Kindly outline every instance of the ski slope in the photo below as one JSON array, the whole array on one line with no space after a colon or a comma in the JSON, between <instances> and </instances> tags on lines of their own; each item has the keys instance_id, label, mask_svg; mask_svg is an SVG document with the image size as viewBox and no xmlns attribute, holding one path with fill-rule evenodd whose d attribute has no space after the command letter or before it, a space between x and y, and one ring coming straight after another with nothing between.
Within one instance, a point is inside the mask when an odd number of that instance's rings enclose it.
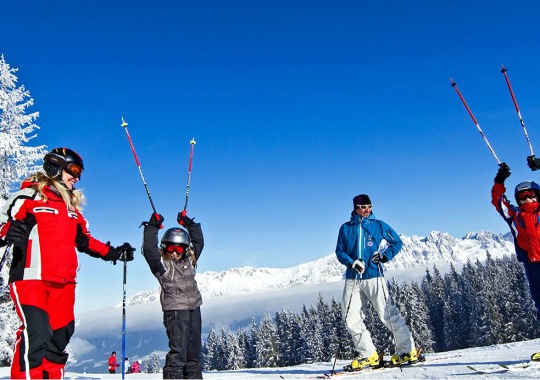
<instances>
[{"instance_id":1,"label":"ski slope","mask_svg":"<svg viewBox=\"0 0 540 380\"><path fill-rule=\"evenodd\" d=\"M335 377L341 379L356 378L381 379L483 379L521 379L538 378L540 374L540 363L536 363L528 368L512 370L504 373L500 372L484 374L471 371L467 366L479 368L486 368L496 364L512 365L523 362L528 360L533 352L540 351L540 339L529 341L438 353L428 354L426 362L411 366L404 366L401 370L397 368L374 370L370 370ZM248 379L313 379L322 374L329 372L332 367L333 362L278 368L271 368L249 369L233 371L207 372L203 373L204 379ZM114 375L90 373L84 374L68 372L64 378L69 379L121 379L121 374ZM125 374L126 379L153 379L162 378L161 374L141 374ZM9 367L0 368L0 379L9 379ZM336 370L342 367L349 362L340 360L336 363Z\"/></svg>"}]
</instances>

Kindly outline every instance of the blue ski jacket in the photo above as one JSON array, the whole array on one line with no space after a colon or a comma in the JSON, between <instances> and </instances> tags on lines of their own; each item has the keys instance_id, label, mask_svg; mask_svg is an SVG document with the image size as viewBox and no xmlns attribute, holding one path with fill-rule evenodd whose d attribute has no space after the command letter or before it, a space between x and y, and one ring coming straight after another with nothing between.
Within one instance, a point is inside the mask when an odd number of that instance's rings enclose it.
<instances>
[{"instance_id":1,"label":"blue ski jacket","mask_svg":"<svg viewBox=\"0 0 540 380\"><path fill-rule=\"evenodd\" d=\"M357 214L353 212L350 221L343 224L340 228L335 252L339 261L347 267L346 274L346 279L355 279L357 274L351 267L354 261L359 259L363 260L366 266L361 278L365 279L379 277L378 265L372 262L372 256L377 252L382 241L384 240L388 243L388 247L384 252L380 252L381 256L385 257L387 261L391 260L402 248L402 241L398 235L389 225L382 221L375 218L372 212L369 217L362 218Z\"/></svg>"}]
</instances>

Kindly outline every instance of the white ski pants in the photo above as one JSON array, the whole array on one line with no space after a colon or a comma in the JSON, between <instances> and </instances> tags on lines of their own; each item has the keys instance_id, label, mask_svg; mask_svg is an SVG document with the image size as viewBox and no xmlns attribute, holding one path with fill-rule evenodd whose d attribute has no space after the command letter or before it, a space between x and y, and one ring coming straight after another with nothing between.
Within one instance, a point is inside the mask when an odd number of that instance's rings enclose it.
<instances>
[{"instance_id":1,"label":"white ski pants","mask_svg":"<svg viewBox=\"0 0 540 380\"><path fill-rule=\"evenodd\" d=\"M352 336L355 347L359 354L362 358L370 356L377 350L373 343L370 333L363 322L365 314L367 302L371 302L381 321L388 329L392 331L396 342L396 353L400 354L405 353L409 353L414 347L414 342L412 336L401 315L398 309L389 296L385 279L381 277L376 278L357 280L355 285L355 279L346 279L345 284L342 302L342 314L345 319L347 329Z\"/></svg>"}]
</instances>

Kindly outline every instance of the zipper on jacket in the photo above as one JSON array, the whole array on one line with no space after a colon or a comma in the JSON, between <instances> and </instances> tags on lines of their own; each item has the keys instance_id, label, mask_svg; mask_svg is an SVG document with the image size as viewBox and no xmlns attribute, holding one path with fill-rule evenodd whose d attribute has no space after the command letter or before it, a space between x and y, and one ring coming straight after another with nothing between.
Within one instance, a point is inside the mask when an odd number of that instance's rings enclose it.
<instances>
[{"instance_id":1,"label":"zipper on jacket","mask_svg":"<svg viewBox=\"0 0 540 380\"><path fill-rule=\"evenodd\" d=\"M360 219L360 222L358 228L359 228L358 235L358 255L357 259L360 260L362 260L362 256L361 256L363 248L364 242L364 235L362 225L362 219Z\"/></svg>"}]
</instances>

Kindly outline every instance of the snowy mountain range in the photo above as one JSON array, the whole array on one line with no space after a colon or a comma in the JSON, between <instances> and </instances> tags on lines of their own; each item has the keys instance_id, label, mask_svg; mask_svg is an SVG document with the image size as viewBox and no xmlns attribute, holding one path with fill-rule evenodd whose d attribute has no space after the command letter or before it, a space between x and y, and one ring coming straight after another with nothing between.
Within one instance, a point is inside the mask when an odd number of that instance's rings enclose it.
<instances>
[{"instance_id":1,"label":"snowy mountain range","mask_svg":"<svg viewBox=\"0 0 540 380\"><path fill-rule=\"evenodd\" d=\"M207 272L198 274L197 279L204 301L202 309L204 331L225 326L234 329L248 325L252 318L259 318L266 314L272 315L281 310L299 311L303 305L315 305L320 293L327 302L334 298L340 301L343 284L344 266L340 264L333 253L317 260L285 269L244 267L234 268L221 272ZM452 264L458 269L467 261L485 260L488 254L495 258L514 253L512 236L483 231L478 233L470 233L460 239L446 233L434 232L425 237L413 236L401 236L404 243L402 251L390 262L385 264L386 278L394 277L398 280L421 280L427 268L431 269L435 264L442 273ZM105 362L111 351L121 352L122 328L122 305L78 315L76 331L69 348L72 353L68 369L77 371L85 368L90 371L106 370ZM167 347L167 340L162 322L162 314L159 302L159 288L138 293L128 300L126 308L126 354L132 359L145 358L157 351L159 357L164 357Z\"/></svg>"}]
</instances>

